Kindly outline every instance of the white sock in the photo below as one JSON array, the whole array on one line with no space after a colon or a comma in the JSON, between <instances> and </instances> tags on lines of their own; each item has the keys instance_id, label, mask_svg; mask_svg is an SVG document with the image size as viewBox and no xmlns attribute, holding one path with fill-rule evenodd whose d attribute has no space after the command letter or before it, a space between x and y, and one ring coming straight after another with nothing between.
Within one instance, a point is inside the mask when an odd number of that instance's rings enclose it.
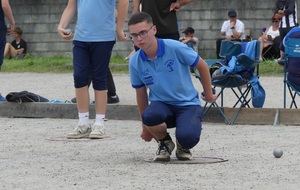
<instances>
[{"instance_id":1,"label":"white sock","mask_svg":"<svg viewBox=\"0 0 300 190\"><path fill-rule=\"evenodd\" d=\"M85 112L83 113L78 113L79 119L79 124L82 125L89 125L89 112Z\"/></svg>"},{"instance_id":2,"label":"white sock","mask_svg":"<svg viewBox=\"0 0 300 190\"><path fill-rule=\"evenodd\" d=\"M103 114L96 114L95 124L96 123L98 123L103 124L104 122L105 115Z\"/></svg>"}]
</instances>

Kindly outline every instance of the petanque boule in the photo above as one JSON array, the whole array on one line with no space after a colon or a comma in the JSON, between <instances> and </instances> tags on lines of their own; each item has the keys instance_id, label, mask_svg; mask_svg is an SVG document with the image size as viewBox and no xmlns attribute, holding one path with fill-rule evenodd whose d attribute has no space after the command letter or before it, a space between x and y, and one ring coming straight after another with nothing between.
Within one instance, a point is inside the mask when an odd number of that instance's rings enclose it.
<instances>
[{"instance_id":1,"label":"petanque boule","mask_svg":"<svg viewBox=\"0 0 300 190\"><path fill-rule=\"evenodd\" d=\"M280 158L283 154L283 152L281 148L275 148L273 151L273 156L274 154L275 158Z\"/></svg>"}]
</instances>

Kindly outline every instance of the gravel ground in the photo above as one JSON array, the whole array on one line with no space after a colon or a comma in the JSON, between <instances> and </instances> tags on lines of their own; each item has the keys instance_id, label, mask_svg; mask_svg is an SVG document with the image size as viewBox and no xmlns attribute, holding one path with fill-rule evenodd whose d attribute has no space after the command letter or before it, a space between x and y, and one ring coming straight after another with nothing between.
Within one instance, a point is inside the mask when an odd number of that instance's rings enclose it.
<instances>
[{"instance_id":1,"label":"gravel ground","mask_svg":"<svg viewBox=\"0 0 300 190\"><path fill-rule=\"evenodd\" d=\"M145 159L152 158L156 151L157 146L155 142L146 143L139 138L140 130L140 121L132 121L110 120L106 122L107 133L111 137L103 140L91 140L87 139L75 141L65 139L65 134L69 132L77 120L63 119L52 119L0 118L0 125L2 132L0 151L0 189L9 190L14 189L21 190L60 189L64 190L77 189L123 189L127 190L144 189L148 190L157 189L229 189L246 189L265 190L284 189L293 190L299 189L300 168L298 167L300 159L299 150L300 143L299 138L300 130L299 126L285 126L231 125L208 123L203 123L203 129L200 142L192 151L194 157L217 157L228 159L227 162L208 164L165 164L144 162ZM13 91L27 90L52 99L69 100L74 97L72 74L43 74L21 73L0 73L1 91L3 95ZM261 82L267 93L265 107L272 108L283 108L283 85L282 78L276 77L261 77ZM120 74L114 76L118 94L121 100L120 104L135 104L134 91L130 86L128 75ZM280 147L284 153L281 158L274 158L272 152L275 147ZM225 97L229 105L234 100L231 95ZM201 90L199 82L194 78L196 87ZM172 129L171 136L175 135Z\"/></svg>"},{"instance_id":2,"label":"gravel ground","mask_svg":"<svg viewBox=\"0 0 300 190\"><path fill-rule=\"evenodd\" d=\"M300 128L293 126L251 126L247 125L231 126L220 124L204 123L200 143L192 151L194 157L202 156L209 157L220 157L228 160L227 162L208 164L171 164L149 163L143 160L153 157L157 147L155 142L145 143L139 137L141 124L137 121L130 121L110 120L106 122L107 132L111 137L104 140L66 140L64 136L76 121L65 119L48 119L0 118L2 133L0 152L0 189L9 190L14 189L21 190L28 189L32 190L49 189L53 190L88 189L109 189L114 190L118 189L127 190L144 189L148 190L157 189L191 189L195 190L202 189L238 190L243 189L269 190L280 189L297 190L300 185L300 170L298 166L300 161L299 150L300 143L299 138ZM272 153L275 147L280 147L284 153L281 158L275 158ZM171 136L175 132L171 130Z\"/></svg>"}]
</instances>

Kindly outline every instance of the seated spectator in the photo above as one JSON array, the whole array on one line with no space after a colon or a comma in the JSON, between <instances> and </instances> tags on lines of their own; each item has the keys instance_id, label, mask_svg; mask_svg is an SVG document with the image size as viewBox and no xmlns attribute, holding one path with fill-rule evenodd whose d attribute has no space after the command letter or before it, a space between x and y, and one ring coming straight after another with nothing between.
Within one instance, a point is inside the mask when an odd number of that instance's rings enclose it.
<instances>
[{"instance_id":1,"label":"seated spectator","mask_svg":"<svg viewBox=\"0 0 300 190\"><path fill-rule=\"evenodd\" d=\"M179 41L181 41L183 43L187 44L187 46L192 48L193 49L197 52L198 52L198 42L199 42L198 38L194 37L194 29L192 27L188 27L182 32L186 35L185 36L180 38Z\"/></svg>"},{"instance_id":2,"label":"seated spectator","mask_svg":"<svg viewBox=\"0 0 300 190\"><path fill-rule=\"evenodd\" d=\"M25 56L27 48L26 43L22 38L22 34L23 32L20 27L16 27L14 30L13 35L15 39L10 43L6 43L4 54L4 57L7 58L14 58L16 57L21 59Z\"/></svg>"},{"instance_id":3,"label":"seated spectator","mask_svg":"<svg viewBox=\"0 0 300 190\"><path fill-rule=\"evenodd\" d=\"M237 18L237 14L235 10L230 10L228 13L228 17L229 19L223 23L221 30L221 38L218 38L216 42L216 53L218 58L220 58L219 54L220 52L221 41L224 40L237 41L241 41L245 40L245 27L243 22L238 19Z\"/></svg>"},{"instance_id":4,"label":"seated spectator","mask_svg":"<svg viewBox=\"0 0 300 190\"><path fill-rule=\"evenodd\" d=\"M274 16L272 18L272 25L265 30L262 35L258 38L258 42L259 40L261 44L260 58L262 61L263 57L263 52L266 47L273 46L272 48L274 49L274 53L273 57L277 59L279 56L279 51L280 39L279 26L280 20Z\"/></svg>"}]
</instances>

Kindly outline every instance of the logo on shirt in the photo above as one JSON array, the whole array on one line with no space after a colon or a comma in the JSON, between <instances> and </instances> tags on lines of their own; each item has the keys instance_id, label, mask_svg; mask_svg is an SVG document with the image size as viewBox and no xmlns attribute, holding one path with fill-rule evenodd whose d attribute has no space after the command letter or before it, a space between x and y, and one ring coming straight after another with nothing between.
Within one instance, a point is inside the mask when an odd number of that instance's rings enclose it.
<instances>
[{"instance_id":1,"label":"logo on shirt","mask_svg":"<svg viewBox=\"0 0 300 190\"><path fill-rule=\"evenodd\" d=\"M173 68L174 60L167 60L164 65L167 67L168 72L172 72L175 70Z\"/></svg>"},{"instance_id":2,"label":"logo on shirt","mask_svg":"<svg viewBox=\"0 0 300 190\"><path fill-rule=\"evenodd\" d=\"M146 70L142 72L142 75L143 79L142 79L145 85L146 83L147 86L152 85L154 84L154 80L152 75L151 75L149 70L147 68Z\"/></svg>"}]
</instances>

